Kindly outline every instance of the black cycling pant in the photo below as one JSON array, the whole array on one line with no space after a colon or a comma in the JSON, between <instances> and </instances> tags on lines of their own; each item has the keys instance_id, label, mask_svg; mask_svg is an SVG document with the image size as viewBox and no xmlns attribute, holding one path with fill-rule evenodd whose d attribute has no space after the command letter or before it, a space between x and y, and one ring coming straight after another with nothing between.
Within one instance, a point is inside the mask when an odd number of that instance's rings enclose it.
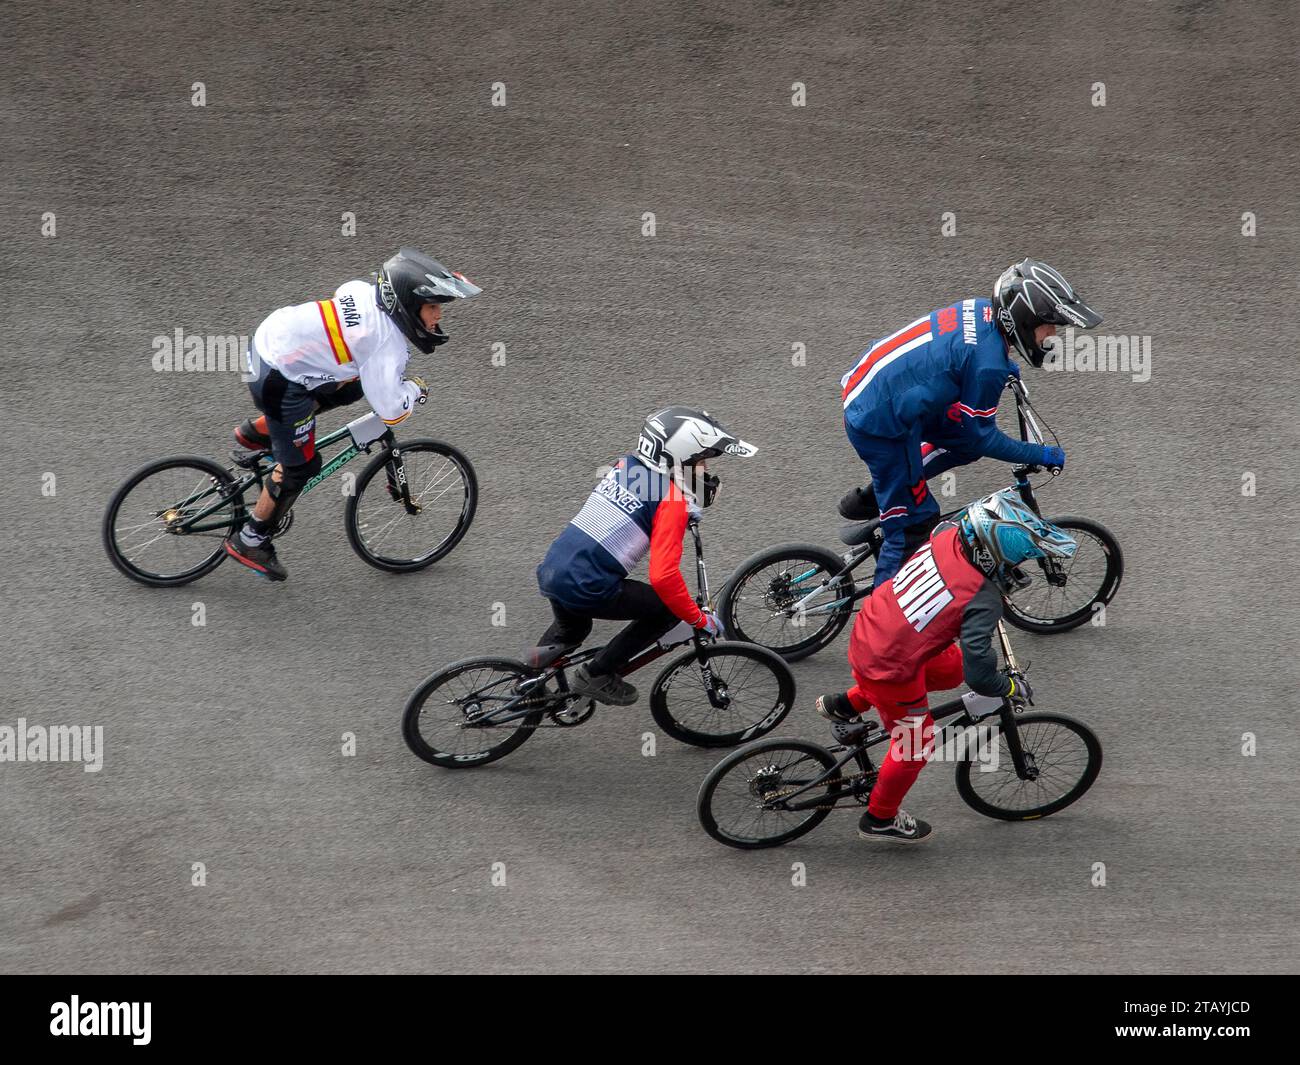
<instances>
[{"instance_id":1,"label":"black cycling pant","mask_svg":"<svg viewBox=\"0 0 1300 1065\"><path fill-rule=\"evenodd\" d=\"M592 674L617 673L635 655L644 650L680 622L648 583L626 578L613 596L596 606L577 610L550 600L555 619L540 641L541 645L578 645L587 638L593 626L593 619L620 620L632 619L632 623L620 631L587 665Z\"/></svg>"},{"instance_id":2,"label":"black cycling pant","mask_svg":"<svg viewBox=\"0 0 1300 1065\"><path fill-rule=\"evenodd\" d=\"M277 462L285 468L301 466L311 461L315 455L315 417L317 410L330 409L356 402L364 396L360 381L330 382L310 390L301 384L285 378L277 369L261 360L254 350L251 354L255 377L248 385L255 407L267 417L267 431L272 443L272 453Z\"/></svg>"}]
</instances>

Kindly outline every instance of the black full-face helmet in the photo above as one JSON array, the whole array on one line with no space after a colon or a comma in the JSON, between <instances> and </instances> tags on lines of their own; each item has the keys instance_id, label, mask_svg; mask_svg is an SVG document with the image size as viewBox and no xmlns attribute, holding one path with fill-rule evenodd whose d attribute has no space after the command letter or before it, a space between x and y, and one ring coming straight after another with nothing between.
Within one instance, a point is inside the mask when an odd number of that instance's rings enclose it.
<instances>
[{"instance_id":1,"label":"black full-face helmet","mask_svg":"<svg viewBox=\"0 0 1300 1065\"><path fill-rule=\"evenodd\" d=\"M377 276L376 287L379 306L390 316L409 342L425 355L450 338L438 325L431 331L426 329L420 319L420 306L430 302L447 303L479 294L483 289L429 256L413 248L403 247L383 264Z\"/></svg>"},{"instance_id":2,"label":"black full-face helmet","mask_svg":"<svg viewBox=\"0 0 1300 1065\"><path fill-rule=\"evenodd\" d=\"M1103 317L1086 305L1078 294L1059 272L1041 261L1026 258L1006 269L997 280L992 301L998 326L1010 345L1027 361L1035 367L1042 367L1047 350L1035 342L1035 330L1040 324L1071 325L1081 329L1090 329L1101 323Z\"/></svg>"}]
</instances>

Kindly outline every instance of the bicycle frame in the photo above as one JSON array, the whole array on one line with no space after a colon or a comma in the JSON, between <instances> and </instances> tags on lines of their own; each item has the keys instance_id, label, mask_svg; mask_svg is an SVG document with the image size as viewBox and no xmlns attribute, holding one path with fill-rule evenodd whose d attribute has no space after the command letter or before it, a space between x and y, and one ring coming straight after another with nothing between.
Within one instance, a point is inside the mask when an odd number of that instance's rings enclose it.
<instances>
[{"instance_id":1,"label":"bicycle frame","mask_svg":"<svg viewBox=\"0 0 1300 1065\"><path fill-rule=\"evenodd\" d=\"M996 714L1000 717L1000 728L1018 777L1023 780L1035 779L1038 771L1032 756L1025 752L1020 742L1014 716L1021 711L1008 699L979 695L971 691L962 696L931 708L929 712L936 725L951 718L950 726L969 728ZM876 769L867 753L870 748L889 741L891 732L868 725L866 735L858 742L849 745L833 767L824 770L819 776L780 799L781 808L796 812L825 806L827 797L822 795L801 803L793 803L789 800L806 793L835 778L847 763L854 761L863 775L850 783L848 790L832 796L832 805L838 805L842 798L856 798L870 789L875 779ZM999 621L997 631L1004 658L1008 667L1014 671L1018 668L1003 622Z\"/></svg>"},{"instance_id":2,"label":"bicycle frame","mask_svg":"<svg viewBox=\"0 0 1300 1065\"><path fill-rule=\"evenodd\" d=\"M211 503L174 526L174 530L181 533L224 531L230 527L227 522L203 524L204 519L220 510L233 498L239 497L238 510L245 510L243 495L256 484L259 492L278 464L270 453L266 452L257 456L251 469L232 485L217 484L196 492L173 506L171 510L180 511L210 497L215 497ZM304 495L363 452L369 453L371 444L360 446L350 438L349 427L345 425L321 438L315 445L318 450L327 449L347 437L349 443L323 467L301 490ZM402 501L408 512L418 513L418 506L411 501L400 450L392 433L388 431L375 441L390 454L390 462L387 471L390 488Z\"/></svg>"}]
</instances>

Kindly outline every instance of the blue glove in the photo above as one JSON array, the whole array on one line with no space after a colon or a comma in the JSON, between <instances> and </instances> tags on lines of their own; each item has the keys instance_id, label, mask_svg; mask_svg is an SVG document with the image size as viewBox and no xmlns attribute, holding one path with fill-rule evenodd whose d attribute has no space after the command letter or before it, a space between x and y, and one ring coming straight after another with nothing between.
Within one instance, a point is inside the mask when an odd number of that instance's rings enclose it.
<instances>
[{"instance_id":1,"label":"blue glove","mask_svg":"<svg viewBox=\"0 0 1300 1065\"><path fill-rule=\"evenodd\" d=\"M1044 446L1043 451L1043 456L1038 464L1050 468L1063 469L1065 464L1065 452L1060 447L1052 446Z\"/></svg>"}]
</instances>

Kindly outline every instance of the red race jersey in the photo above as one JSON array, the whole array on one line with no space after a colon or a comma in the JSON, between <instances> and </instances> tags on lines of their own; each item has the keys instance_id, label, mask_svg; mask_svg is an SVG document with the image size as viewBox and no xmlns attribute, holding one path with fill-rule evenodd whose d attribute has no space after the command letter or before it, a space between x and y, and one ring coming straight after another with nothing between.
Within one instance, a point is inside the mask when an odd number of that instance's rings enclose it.
<instances>
[{"instance_id":1,"label":"red race jersey","mask_svg":"<svg viewBox=\"0 0 1300 1065\"><path fill-rule=\"evenodd\" d=\"M961 634L968 607L979 595L980 606L996 589L964 555L955 526L938 530L898 571L894 578L877 587L867 599L853 626L848 655L854 673L874 682L903 683L919 675L928 660L948 648ZM996 615L1000 617L1000 596L996 597ZM989 610L970 611L984 616Z\"/></svg>"}]
</instances>

